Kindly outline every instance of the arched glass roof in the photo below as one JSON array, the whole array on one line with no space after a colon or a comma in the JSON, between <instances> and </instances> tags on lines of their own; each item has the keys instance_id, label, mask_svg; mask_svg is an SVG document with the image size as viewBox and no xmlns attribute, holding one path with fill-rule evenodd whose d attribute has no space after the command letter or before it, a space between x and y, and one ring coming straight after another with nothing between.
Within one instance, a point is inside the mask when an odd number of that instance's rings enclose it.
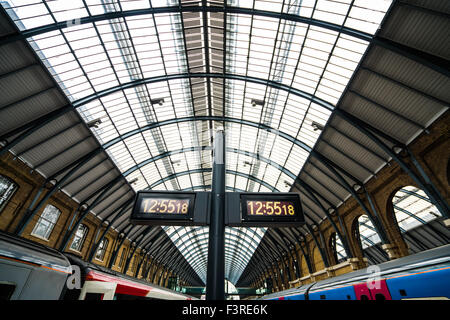
<instances>
[{"instance_id":1,"label":"arched glass roof","mask_svg":"<svg viewBox=\"0 0 450 320\"><path fill-rule=\"evenodd\" d=\"M412 186L406 186L398 191L394 196L393 201L393 208L396 219L402 232L405 232L413 228L426 224L435 219L441 217L441 215L437 208L431 202L423 190Z\"/></svg>"},{"instance_id":2,"label":"arched glass roof","mask_svg":"<svg viewBox=\"0 0 450 320\"><path fill-rule=\"evenodd\" d=\"M394 214L401 232L404 233L412 229L425 225L441 216L439 210L431 202L423 190L412 186L406 186L397 191L392 200ZM381 240L374 227L367 215L363 215L358 219L359 227L359 231L361 238L362 248L365 249L381 242Z\"/></svg>"},{"instance_id":3,"label":"arched glass roof","mask_svg":"<svg viewBox=\"0 0 450 320\"><path fill-rule=\"evenodd\" d=\"M218 128L224 128L227 135L226 182L228 190L244 190L254 192L289 191L303 166L390 5L392 1L340 0L239 1L115 0L8 0L2 4L90 129L107 153L136 191L144 189L165 190L209 190L211 183L211 157L212 133ZM264 229L226 228L226 277L232 282L237 281L264 233ZM202 279L206 280L207 242L207 229L165 227L166 232Z\"/></svg>"}]
</instances>

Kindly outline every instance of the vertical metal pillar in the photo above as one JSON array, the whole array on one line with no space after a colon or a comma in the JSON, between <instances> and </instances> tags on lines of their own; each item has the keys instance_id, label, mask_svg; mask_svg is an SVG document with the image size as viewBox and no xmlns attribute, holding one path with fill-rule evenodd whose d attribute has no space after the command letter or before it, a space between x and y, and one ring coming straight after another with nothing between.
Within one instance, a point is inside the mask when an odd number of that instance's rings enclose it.
<instances>
[{"instance_id":1,"label":"vertical metal pillar","mask_svg":"<svg viewBox=\"0 0 450 320\"><path fill-rule=\"evenodd\" d=\"M209 238L208 249L208 255L206 293L206 300L225 300L225 226L224 222L225 200L225 138L224 131L220 130L216 132L214 142L213 167L210 214Z\"/></svg>"}]
</instances>

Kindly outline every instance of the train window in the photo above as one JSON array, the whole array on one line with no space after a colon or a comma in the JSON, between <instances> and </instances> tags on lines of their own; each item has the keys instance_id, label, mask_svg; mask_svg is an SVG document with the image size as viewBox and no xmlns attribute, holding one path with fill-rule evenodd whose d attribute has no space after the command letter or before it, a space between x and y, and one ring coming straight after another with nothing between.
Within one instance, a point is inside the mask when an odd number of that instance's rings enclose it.
<instances>
[{"instance_id":1,"label":"train window","mask_svg":"<svg viewBox=\"0 0 450 320\"><path fill-rule=\"evenodd\" d=\"M61 213L61 211L52 205L47 205L38 220L31 234L38 237L45 239L49 239L49 237Z\"/></svg>"},{"instance_id":2,"label":"train window","mask_svg":"<svg viewBox=\"0 0 450 320\"><path fill-rule=\"evenodd\" d=\"M2 211L14 193L18 188L18 185L8 178L4 176L0 175L0 212Z\"/></svg>"},{"instance_id":3,"label":"train window","mask_svg":"<svg viewBox=\"0 0 450 320\"><path fill-rule=\"evenodd\" d=\"M63 297L64 300L78 300L79 296L80 296L81 290L79 289L66 289L65 293Z\"/></svg>"},{"instance_id":4,"label":"train window","mask_svg":"<svg viewBox=\"0 0 450 320\"><path fill-rule=\"evenodd\" d=\"M158 299L154 299L154 298L138 296L123 294L115 294L114 299L115 300L160 300Z\"/></svg>"},{"instance_id":5,"label":"train window","mask_svg":"<svg viewBox=\"0 0 450 320\"><path fill-rule=\"evenodd\" d=\"M80 224L78 228L74 237L74 239L70 247L72 250L80 252L82 248L86 237L89 231L89 229L86 225L82 224Z\"/></svg>"},{"instance_id":6,"label":"train window","mask_svg":"<svg viewBox=\"0 0 450 320\"><path fill-rule=\"evenodd\" d=\"M103 293L86 293L84 301L85 300L102 300L103 298Z\"/></svg>"},{"instance_id":7,"label":"train window","mask_svg":"<svg viewBox=\"0 0 450 320\"><path fill-rule=\"evenodd\" d=\"M380 293L376 293L378 294L375 294L375 300L380 301L385 301L386 299L384 295Z\"/></svg>"},{"instance_id":8,"label":"train window","mask_svg":"<svg viewBox=\"0 0 450 320\"><path fill-rule=\"evenodd\" d=\"M126 257L126 250L124 247L122 250L121 256L120 258L118 267L120 267L121 268L124 264Z\"/></svg>"},{"instance_id":9,"label":"train window","mask_svg":"<svg viewBox=\"0 0 450 320\"><path fill-rule=\"evenodd\" d=\"M106 239L102 239L102 240L97 251L95 258L98 260L103 261L106 251L106 250L108 246L108 240Z\"/></svg>"},{"instance_id":10,"label":"train window","mask_svg":"<svg viewBox=\"0 0 450 320\"><path fill-rule=\"evenodd\" d=\"M14 284L2 283L0 283L0 301L10 300L11 297L16 287Z\"/></svg>"}]
</instances>

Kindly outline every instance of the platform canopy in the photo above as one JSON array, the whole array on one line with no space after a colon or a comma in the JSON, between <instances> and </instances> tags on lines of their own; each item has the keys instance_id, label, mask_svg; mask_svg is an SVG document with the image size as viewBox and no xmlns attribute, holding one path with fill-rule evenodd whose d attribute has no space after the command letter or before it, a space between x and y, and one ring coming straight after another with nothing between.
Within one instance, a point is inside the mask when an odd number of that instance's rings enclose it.
<instances>
[{"instance_id":1,"label":"platform canopy","mask_svg":"<svg viewBox=\"0 0 450 320\"><path fill-rule=\"evenodd\" d=\"M92 204L98 194L103 197L89 208L99 219L112 223L113 228L155 255L169 267L177 267L169 255L154 246L159 233L148 234L148 227L129 225L130 201L138 190L210 191L213 133L221 127L226 131L226 187L228 191L273 192L300 192L308 224L303 228L281 229L266 237L266 228L226 228L225 275L232 283L251 279L251 270L241 277L251 258L273 262L324 220L352 194L347 185L357 190L391 160L390 154L358 128L367 124L407 146L448 108L448 70L438 68L440 63L423 64L424 57L415 55L419 49L444 60L449 41L426 42L427 38L445 37L445 3L426 4L422 1L314 0L263 1L259 0L202 1L150 0L10 0L1 2L3 9L0 38L1 76L0 135L10 151L80 204ZM208 227L163 227L164 231L195 272L189 279L194 286L206 282ZM390 147L396 143L380 134L379 138ZM342 182L332 170L340 171ZM417 21L430 26L424 29Z\"/></svg>"}]
</instances>

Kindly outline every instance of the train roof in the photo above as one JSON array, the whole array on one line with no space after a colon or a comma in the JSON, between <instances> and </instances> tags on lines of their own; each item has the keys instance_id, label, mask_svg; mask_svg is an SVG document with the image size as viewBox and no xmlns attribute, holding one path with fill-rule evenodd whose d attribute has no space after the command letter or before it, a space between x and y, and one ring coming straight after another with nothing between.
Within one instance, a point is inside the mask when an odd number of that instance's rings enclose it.
<instances>
[{"instance_id":1,"label":"train roof","mask_svg":"<svg viewBox=\"0 0 450 320\"><path fill-rule=\"evenodd\" d=\"M61 253L54 249L27 239L16 236L0 230L0 256L22 261L29 263L47 267L53 270L61 271L66 273L70 273L70 264L67 258Z\"/></svg>"},{"instance_id":2,"label":"train roof","mask_svg":"<svg viewBox=\"0 0 450 320\"><path fill-rule=\"evenodd\" d=\"M444 263L450 261L450 244L425 251L397 259L379 264L377 266L382 277L393 273L401 273L413 269L420 268L432 265ZM369 267L335 277L329 278L318 282L313 286L312 290L314 290L328 286L332 284L334 285L340 283L365 281L369 277L374 275L373 270L374 272L373 266L369 266Z\"/></svg>"},{"instance_id":3,"label":"train roof","mask_svg":"<svg viewBox=\"0 0 450 320\"><path fill-rule=\"evenodd\" d=\"M306 284L299 287L293 288L292 288L279 292L272 293L264 296L259 299L259 300L263 299L267 299L276 298L280 296L287 296L295 294L302 294L306 292L307 292L308 289L312 287L315 283L309 283L311 284Z\"/></svg>"},{"instance_id":4,"label":"train roof","mask_svg":"<svg viewBox=\"0 0 450 320\"><path fill-rule=\"evenodd\" d=\"M394 260L377 265L382 276L393 273L401 273L413 269L426 267L432 265L447 263L450 261L450 244L442 246ZM309 289L313 291L326 287L363 281L364 281L374 273L368 271L369 267L341 275L298 287L289 289L264 296L264 299L268 299L283 296L288 296L294 294L300 294L304 293Z\"/></svg>"}]
</instances>

